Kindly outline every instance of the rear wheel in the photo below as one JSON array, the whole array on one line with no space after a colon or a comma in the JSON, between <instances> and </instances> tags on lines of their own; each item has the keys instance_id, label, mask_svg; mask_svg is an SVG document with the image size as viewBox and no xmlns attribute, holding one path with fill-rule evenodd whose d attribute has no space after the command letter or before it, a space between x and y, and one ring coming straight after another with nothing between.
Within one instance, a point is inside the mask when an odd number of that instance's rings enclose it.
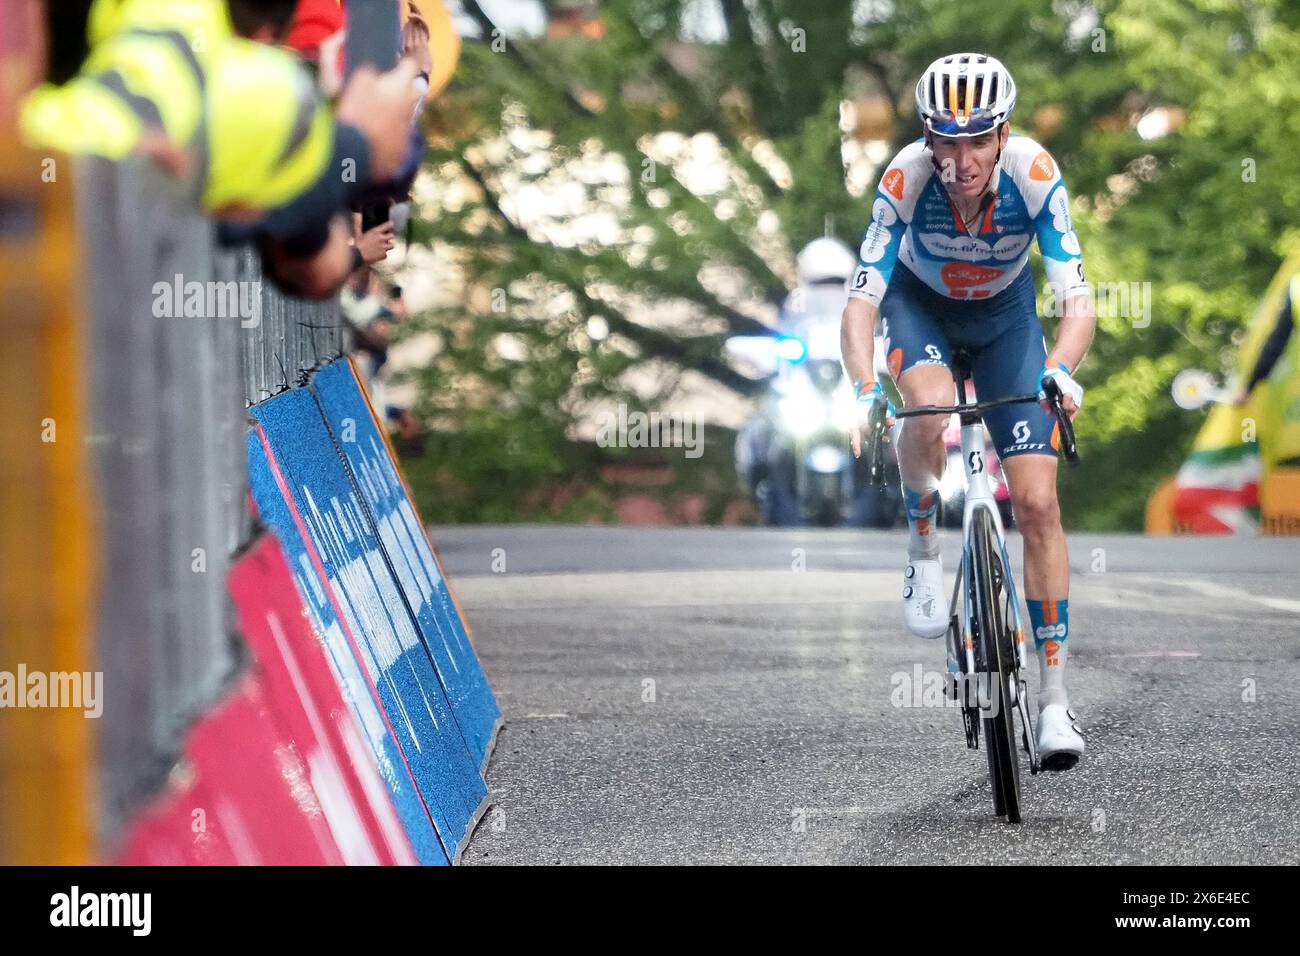
<instances>
[{"instance_id":1,"label":"rear wheel","mask_svg":"<svg viewBox=\"0 0 1300 956\"><path fill-rule=\"evenodd\" d=\"M982 720L996 813L1006 816L1008 822L1020 822L1020 790L1014 718L1010 690L1014 667L1006 611L1009 592L991 515L981 507L974 515L972 533L973 624L977 631L974 642L981 702L995 712Z\"/></svg>"}]
</instances>

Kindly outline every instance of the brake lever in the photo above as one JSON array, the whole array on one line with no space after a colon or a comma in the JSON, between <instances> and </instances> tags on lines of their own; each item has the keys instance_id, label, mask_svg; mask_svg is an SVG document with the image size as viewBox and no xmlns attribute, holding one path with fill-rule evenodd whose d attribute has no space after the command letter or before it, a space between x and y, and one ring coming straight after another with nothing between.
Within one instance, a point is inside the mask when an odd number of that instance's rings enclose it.
<instances>
[{"instance_id":1,"label":"brake lever","mask_svg":"<svg viewBox=\"0 0 1300 956\"><path fill-rule=\"evenodd\" d=\"M1073 426L1068 415L1062 407L1062 393L1058 384L1052 377L1046 377L1041 381L1041 386L1048 400L1059 427L1061 451L1066 460L1072 465L1077 465L1079 461Z\"/></svg>"},{"instance_id":2,"label":"brake lever","mask_svg":"<svg viewBox=\"0 0 1300 956\"><path fill-rule=\"evenodd\" d=\"M887 426L887 404L883 402L876 402L867 422L869 465L869 482L877 487L885 484L885 465L883 459L883 448Z\"/></svg>"}]
</instances>

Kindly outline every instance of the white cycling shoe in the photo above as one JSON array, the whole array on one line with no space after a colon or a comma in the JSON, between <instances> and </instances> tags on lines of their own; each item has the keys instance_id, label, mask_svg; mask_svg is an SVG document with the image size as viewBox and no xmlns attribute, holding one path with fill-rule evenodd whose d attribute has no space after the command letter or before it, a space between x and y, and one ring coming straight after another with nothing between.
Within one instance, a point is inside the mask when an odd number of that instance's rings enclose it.
<instances>
[{"instance_id":1,"label":"white cycling shoe","mask_svg":"<svg viewBox=\"0 0 1300 956\"><path fill-rule=\"evenodd\" d=\"M937 639L943 637L949 626L950 616L940 559L911 560L905 571L905 579L903 592L905 625L915 636L927 639Z\"/></svg>"},{"instance_id":2,"label":"white cycling shoe","mask_svg":"<svg viewBox=\"0 0 1300 956\"><path fill-rule=\"evenodd\" d=\"M1086 744L1081 734L1081 727L1074 712L1064 704L1051 704L1042 708L1039 714L1037 749L1042 767L1048 770L1061 771L1072 769L1086 750Z\"/></svg>"}]
</instances>

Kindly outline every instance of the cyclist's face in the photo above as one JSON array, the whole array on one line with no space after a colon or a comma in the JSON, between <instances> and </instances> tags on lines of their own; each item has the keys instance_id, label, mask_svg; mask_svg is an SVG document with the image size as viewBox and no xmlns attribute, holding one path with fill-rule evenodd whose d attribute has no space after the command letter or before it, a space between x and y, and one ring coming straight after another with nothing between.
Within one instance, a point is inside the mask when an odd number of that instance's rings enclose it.
<instances>
[{"instance_id":1,"label":"cyclist's face","mask_svg":"<svg viewBox=\"0 0 1300 956\"><path fill-rule=\"evenodd\" d=\"M996 130L974 137L957 138L930 134L929 141L944 185L950 195L957 199L974 199L980 196L988 182L1000 150L1008 139L1008 126L1004 124Z\"/></svg>"}]
</instances>

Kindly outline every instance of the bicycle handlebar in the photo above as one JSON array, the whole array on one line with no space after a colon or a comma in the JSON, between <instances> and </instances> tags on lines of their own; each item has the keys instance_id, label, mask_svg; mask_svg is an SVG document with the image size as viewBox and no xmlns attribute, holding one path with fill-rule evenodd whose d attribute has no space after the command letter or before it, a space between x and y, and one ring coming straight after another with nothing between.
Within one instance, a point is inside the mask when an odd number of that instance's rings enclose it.
<instances>
[{"instance_id":1,"label":"bicycle handlebar","mask_svg":"<svg viewBox=\"0 0 1300 956\"><path fill-rule=\"evenodd\" d=\"M1062 394L1056 381L1051 378L1043 378L1042 386L1051 410L1058 424L1060 439L1060 452L1071 465L1077 465L1079 461L1073 425L1062 405ZM894 412L894 418L900 418L937 414L978 414L989 409L1014 404L1039 401L1037 396L1031 394L950 406L919 406ZM884 403L878 401L865 427L867 451L869 455L870 482L880 484L885 479L882 449L887 424Z\"/></svg>"},{"instance_id":2,"label":"bicycle handlebar","mask_svg":"<svg viewBox=\"0 0 1300 956\"><path fill-rule=\"evenodd\" d=\"M963 414L978 413L993 408L1007 405L1038 401L1036 395L1028 394L1024 395L951 406L918 406L895 412L895 418L902 418L933 414Z\"/></svg>"}]
</instances>

